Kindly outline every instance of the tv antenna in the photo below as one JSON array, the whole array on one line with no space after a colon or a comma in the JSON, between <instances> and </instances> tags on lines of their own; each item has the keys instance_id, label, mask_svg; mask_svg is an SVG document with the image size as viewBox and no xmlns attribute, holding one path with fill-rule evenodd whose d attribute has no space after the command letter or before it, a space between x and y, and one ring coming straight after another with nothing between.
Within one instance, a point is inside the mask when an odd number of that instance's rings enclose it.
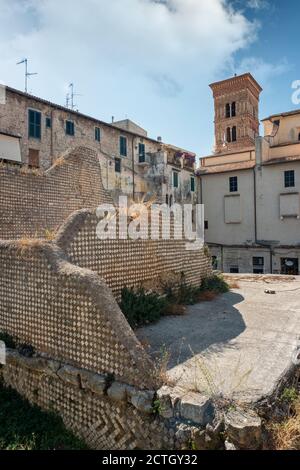
<instances>
[{"instance_id":1,"label":"tv antenna","mask_svg":"<svg viewBox=\"0 0 300 470\"><path fill-rule=\"evenodd\" d=\"M75 93L74 90L74 83L70 83L69 86L69 91L66 96L66 107L71 109L74 110L77 105L74 102L74 97L78 96L82 96L82 94Z\"/></svg>"},{"instance_id":2,"label":"tv antenna","mask_svg":"<svg viewBox=\"0 0 300 470\"><path fill-rule=\"evenodd\" d=\"M24 62L25 66L25 91L27 94L28 90L28 78L31 76L38 75L38 73L29 73L28 70L28 59L26 58L17 63L17 65L23 64Z\"/></svg>"}]
</instances>

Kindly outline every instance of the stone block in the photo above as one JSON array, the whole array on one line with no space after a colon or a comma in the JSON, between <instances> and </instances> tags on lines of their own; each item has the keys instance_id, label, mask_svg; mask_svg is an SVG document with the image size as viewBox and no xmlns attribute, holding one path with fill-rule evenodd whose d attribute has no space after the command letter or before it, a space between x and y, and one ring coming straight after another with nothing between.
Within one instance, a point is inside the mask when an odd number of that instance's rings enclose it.
<instances>
[{"instance_id":1,"label":"stone block","mask_svg":"<svg viewBox=\"0 0 300 470\"><path fill-rule=\"evenodd\" d=\"M82 388L87 389L88 389L94 393L99 395L103 395L105 391L106 387L106 377L101 375L86 371L81 371L80 374L81 380L81 384Z\"/></svg>"},{"instance_id":2,"label":"stone block","mask_svg":"<svg viewBox=\"0 0 300 470\"><path fill-rule=\"evenodd\" d=\"M107 393L108 397L116 401L121 401L126 402L127 400L127 390L128 386L125 384L118 382L113 382L113 384L108 388Z\"/></svg>"},{"instance_id":3,"label":"stone block","mask_svg":"<svg viewBox=\"0 0 300 470\"><path fill-rule=\"evenodd\" d=\"M153 412L153 404L154 392L152 392L136 391L135 393L131 395L130 400L130 402L135 408L143 413L148 414L152 414Z\"/></svg>"},{"instance_id":4,"label":"stone block","mask_svg":"<svg viewBox=\"0 0 300 470\"><path fill-rule=\"evenodd\" d=\"M236 409L229 412L225 417L225 429L229 443L230 442L239 449L245 450L249 449L252 450L259 449L262 444L262 425L261 418L252 410Z\"/></svg>"},{"instance_id":5,"label":"stone block","mask_svg":"<svg viewBox=\"0 0 300 470\"><path fill-rule=\"evenodd\" d=\"M184 396L181 400L180 408L181 412L181 417L188 420L192 421L203 426L205 426L209 423L213 421L214 417L214 407L211 400L209 398L193 392L190 392Z\"/></svg>"},{"instance_id":6,"label":"stone block","mask_svg":"<svg viewBox=\"0 0 300 470\"><path fill-rule=\"evenodd\" d=\"M57 375L63 381L73 385L79 387L80 384L79 379L79 371L78 369L71 366L65 365L58 370Z\"/></svg>"}]
</instances>

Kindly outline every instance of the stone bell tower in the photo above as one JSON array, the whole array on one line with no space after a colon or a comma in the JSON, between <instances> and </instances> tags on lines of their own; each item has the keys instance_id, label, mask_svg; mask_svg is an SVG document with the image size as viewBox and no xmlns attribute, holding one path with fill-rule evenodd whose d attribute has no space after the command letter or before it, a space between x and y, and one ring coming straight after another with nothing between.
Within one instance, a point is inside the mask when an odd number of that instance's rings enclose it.
<instances>
[{"instance_id":1,"label":"stone bell tower","mask_svg":"<svg viewBox=\"0 0 300 470\"><path fill-rule=\"evenodd\" d=\"M210 87L213 91L215 114L215 154L237 151L238 152L255 146L255 139L259 134L259 97L262 89L250 73L247 73L242 75L233 77L229 79L211 84Z\"/></svg>"}]
</instances>

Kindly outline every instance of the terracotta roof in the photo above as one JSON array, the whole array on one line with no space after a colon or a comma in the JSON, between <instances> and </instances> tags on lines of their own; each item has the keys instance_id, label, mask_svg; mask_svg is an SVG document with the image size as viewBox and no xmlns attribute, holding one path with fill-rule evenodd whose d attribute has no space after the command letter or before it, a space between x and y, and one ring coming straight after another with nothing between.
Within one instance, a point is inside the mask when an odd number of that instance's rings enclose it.
<instances>
[{"instance_id":1,"label":"terracotta roof","mask_svg":"<svg viewBox=\"0 0 300 470\"><path fill-rule=\"evenodd\" d=\"M197 170L197 174L200 175L214 174L221 173L231 172L241 170L246 170L254 168L256 163L254 160L250 161L251 160L243 162L230 163L219 165L210 166L205 167L201 167Z\"/></svg>"},{"instance_id":2,"label":"terracotta roof","mask_svg":"<svg viewBox=\"0 0 300 470\"><path fill-rule=\"evenodd\" d=\"M273 119L273 118L277 118L289 116L300 114L300 109L296 109L288 112L278 113L280 114L275 114L261 120L261 122L267 121Z\"/></svg>"}]
</instances>

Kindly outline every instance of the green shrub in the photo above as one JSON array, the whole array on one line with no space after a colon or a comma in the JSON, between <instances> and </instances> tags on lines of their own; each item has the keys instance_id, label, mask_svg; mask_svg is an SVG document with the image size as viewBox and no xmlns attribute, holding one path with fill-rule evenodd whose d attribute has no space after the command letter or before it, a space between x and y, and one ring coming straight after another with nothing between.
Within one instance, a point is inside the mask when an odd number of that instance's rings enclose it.
<instances>
[{"instance_id":1,"label":"green shrub","mask_svg":"<svg viewBox=\"0 0 300 470\"><path fill-rule=\"evenodd\" d=\"M60 417L51 413L44 412L36 406L32 406L12 389L6 388L0 383L0 450L82 450L87 449L86 445L65 428Z\"/></svg>"},{"instance_id":2,"label":"green shrub","mask_svg":"<svg viewBox=\"0 0 300 470\"><path fill-rule=\"evenodd\" d=\"M166 299L158 294L153 292L146 292L144 288L135 289L126 287L122 290L120 307L132 328L135 328L155 322L159 320L168 303Z\"/></svg>"},{"instance_id":3,"label":"green shrub","mask_svg":"<svg viewBox=\"0 0 300 470\"><path fill-rule=\"evenodd\" d=\"M203 279L201 286L201 291L213 291L219 293L225 293L229 291L229 287L222 275L214 275Z\"/></svg>"},{"instance_id":4,"label":"green shrub","mask_svg":"<svg viewBox=\"0 0 300 470\"><path fill-rule=\"evenodd\" d=\"M176 303L180 305L192 305L196 304L199 300L199 298L201 291L200 287L196 287L189 285L184 282L183 281L180 285L177 296Z\"/></svg>"},{"instance_id":5,"label":"green shrub","mask_svg":"<svg viewBox=\"0 0 300 470\"><path fill-rule=\"evenodd\" d=\"M0 332L0 341L3 341L5 344L7 348L14 349L16 348L16 345L14 340L12 336L7 333L3 332Z\"/></svg>"},{"instance_id":6,"label":"green shrub","mask_svg":"<svg viewBox=\"0 0 300 470\"><path fill-rule=\"evenodd\" d=\"M298 399L299 395L296 388L294 387L290 387L292 388L285 388L280 398L280 400L291 404L292 403L296 401Z\"/></svg>"}]
</instances>

